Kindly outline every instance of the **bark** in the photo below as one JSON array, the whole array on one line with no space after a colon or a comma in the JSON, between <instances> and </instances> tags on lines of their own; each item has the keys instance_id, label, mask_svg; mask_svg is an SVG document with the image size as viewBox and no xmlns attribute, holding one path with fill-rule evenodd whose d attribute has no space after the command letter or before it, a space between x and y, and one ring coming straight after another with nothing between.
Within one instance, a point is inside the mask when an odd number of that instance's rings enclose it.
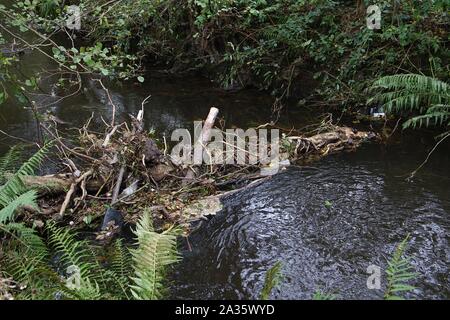
<instances>
[{"instance_id":1,"label":"bark","mask_svg":"<svg viewBox=\"0 0 450 320\"><path fill-rule=\"evenodd\" d=\"M69 190L71 185L75 182L75 178L69 174L51 174L53 175L37 176L25 176L21 177L22 180L26 187L31 188L37 189L39 193L48 194L53 194L64 193ZM92 179L86 182L86 188L90 191L94 191L99 189L102 185L102 181L94 179Z\"/></svg>"}]
</instances>

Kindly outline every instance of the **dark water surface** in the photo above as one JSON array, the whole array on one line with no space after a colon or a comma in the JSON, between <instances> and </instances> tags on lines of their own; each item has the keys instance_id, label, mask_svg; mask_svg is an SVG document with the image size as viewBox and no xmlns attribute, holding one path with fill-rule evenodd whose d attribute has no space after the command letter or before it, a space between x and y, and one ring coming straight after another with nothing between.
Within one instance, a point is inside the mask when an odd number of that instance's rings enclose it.
<instances>
[{"instance_id":1,"label":"dark water surface","mask_svg":"<svg viewBox=\"0 0 450 320\"><path fill-rule=\"evenodd\" d=\"M273 292L273 298L282 299L310 298L316 290L335 293L341 298L358 298L373 299L382 297L383 290L368 290L366 269L371 263L385 268L387 259L397 244L410 232L412 238L408 252L418 275L413 284L418 288L411 294L411 298L450 298L450 285L448 275L449 248L450 172L449 146L440 147L422 171L411 181L405 181L405 175L415 169L424 159L431 142L411 139L402 144L388 147L373 144L364 146L355 153L331 156L314 165L318 169L305 169L291 168L253 189L236 194L224 202L225 208L189 238L193 251L184 250L184 257L172 277L172 298L257 298L262 287L266 271L277 261L282 261L284 278L281 286ZM128 113L137 114L146 95L152 95L145 110L145 125L168 137L175 128L191 128L194 120L204 119L210 107L218 107L227 128L235 126L243 128L268 122L277 118L271 111L273 99L265 94L252 89L230 94L216 88L207 80L196 78L170 79L147 79L143 85L131 84L111 87L111 95L118 109L118 119L126 119ZM87 80L83 89L77 95L59 102L60 96L54 86L55 79L49 78L40 83L44 93L32 97L41 107L68 124L59 126L64 130L82 125L94 111L93 123L100 125L102 116L106 121L110 120L111 112L105 93ZM36 139L36 124L30 111L10 101L0 109L0 130L32 141ZM285 127L301 127L311 122L311 113L298 107L291 106L282 112L279 124ZM54 67L52 62L34 53L23 60L20 71L27 75ZM4 152L15 140L8 137L0 136L0 152ZM324 206L326 201L332 203L331 207ZM385 272L381 282L385 286Z\"/></svg>"},{"instance_id":2,"label":"dark water surface","mask_svg":"<svg viewBox=\"0 0 450 320\"><path fill-rule=\"evenodd\" d=\"M386 282L384 270L381 281L383 288L379 290L367 290L367 267L372 264L379 265L383 271L395 246L410 232L412 238L408 252L412 257L412 263L418 274L414 284L417 288L409 298L450 299L450 285L448 277L449 245L449 214L450 210L448 157L437 157L433 167L427 169L411 182L405 181L404 177L396 177L411 171L420 159L413 150L394 147L387 151L382 146L368 145L354 153L332 156L317 163L317 170L292 168L253 189L241 192L224 201L225 208L189 238L193 251L185 250L185 257L174 276L173 298L231 298L257 298L262 288L266 271L277 261L282 261L284 278L281 286L273 292L273 299L309 299L318 290L337 294L339 298L354 299L376 299L382 297ZM326 201L331 202L331 207L324 206Z\"/></svg>"}]
</instances>

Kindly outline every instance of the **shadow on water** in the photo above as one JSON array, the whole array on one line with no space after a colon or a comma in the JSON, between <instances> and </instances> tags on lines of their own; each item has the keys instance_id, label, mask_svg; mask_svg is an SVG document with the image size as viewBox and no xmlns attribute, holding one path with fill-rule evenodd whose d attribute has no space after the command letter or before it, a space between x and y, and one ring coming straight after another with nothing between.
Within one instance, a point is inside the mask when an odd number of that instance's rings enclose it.
<instances>
[{"instance_id":1,"label":"shadow on water","mask_svg":"<svg viewBox=\"0 0 450 320\"><path fill-rule=\"evenodd\" d=\"M379 265L384 270L388 259L397 244L410 232L412 238L408 252L413 257L412 263L419 275L413 284L418 288L408 297L446 299L450 298L450 286L448 276L449 246L449 222L448 215L450 211L448 156L436 156L433 169L428 168L411 183L398 176L410 172L423 158L417 157L411 148L407 152L397 145L386 152L382 146L369 145L353 154L346 154L330 157L319 162L316 170L292 168L253 189L244 191L224 201L224 209L189 238L192 251L184 250L184 258L173 277L172 298L229 299L257 298L262 288L266 271L277 261L282 261L284 278L281 286L273 292L273 299L310 299L316 290L337 294L339 298L354 299L375 299L382 298L384 290L369 290L366 285L367 277L366 269L371 264ZM325 205L326 200L332 203L331 208ZM381 285L386 285L384 272Z\"/></svg>"}]
</instances>

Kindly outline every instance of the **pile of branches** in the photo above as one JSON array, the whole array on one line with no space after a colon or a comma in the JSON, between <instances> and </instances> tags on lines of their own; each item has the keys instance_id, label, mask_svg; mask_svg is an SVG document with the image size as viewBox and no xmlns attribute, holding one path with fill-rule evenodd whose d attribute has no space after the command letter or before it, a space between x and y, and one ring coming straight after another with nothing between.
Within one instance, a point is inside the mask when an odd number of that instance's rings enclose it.
<instances>
[{"instance_id":1,"label":"pile of branches","mask_svg":"<svg viewBox=\"0 0 450 320\"><path fill-rule=\"evenodd\" d=\"M176 163L168 153L167 141L160 142L145 131L143 126L144 104L136 117L130 115L131 121L118 124L105 122L105 130L102 134L91 129L92 116L78 132L76 139L64 138L55 125L44 127L46 133L54 139L63 168L60 173L43 176L29 176L24 178L24 183L31 187L37 188L41 193L41 213L54 219L67 218L76 225L103 216L106 208L112 207L123 212L126 222L134 223L144 207L149 207L161 228L168 224L179 224L189 226L187 222L205 215L207 210L201 206L192 211L192 205L208 196L215 197L212 206L217 208L218 196L237 188L244 187L253 181L269 178L262 173L261 165L214 164L190 165ZM280 157L285 166L314 157L320 157L343 150L353 150L371 136L366 132L362 132L346 127L340 127L327 124L326 131L310 135L283 136L281 143ZM207 146L210 139L209 132L213 126L218 112L217 108L212 108L204 124L199 143Z\"/></svg>"}]
</instances>

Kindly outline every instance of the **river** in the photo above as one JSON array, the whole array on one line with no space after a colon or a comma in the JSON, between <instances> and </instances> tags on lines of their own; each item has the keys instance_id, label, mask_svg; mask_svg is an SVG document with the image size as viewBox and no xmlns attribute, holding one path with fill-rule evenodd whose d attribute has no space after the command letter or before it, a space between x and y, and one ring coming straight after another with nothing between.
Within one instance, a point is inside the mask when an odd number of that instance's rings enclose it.
<instances>
[{"instance_id":1,"label":"river","mask_svg":"<svg viewBox=\"0 0 450 320\"><path fill-rule=\"evenodd\" d=\"M424 168L411 181L405 177L421 163L432 145L432 139L411 135L407 137L399 136L394 144L367 144L353 153L333 155L313 164L314 168L292 167L254 188L235 194L224 201L224 209L189 237L189 247L184 239L182 249L183 259L171 275L171 297L192 299L258 298L267 271L277 260L282 262L283 279L280 286L273 291L272 297L278 299L309 299L318 290L335 294L340 298L378 299L382 297L386 283L385 272L386 262L399 242L409 233L411 237L408 253L418 275L412 284L418 288L409 294L409 298L450 299L449 262L450 164L448 144L438 149ZM144 115L146 127L168 137L177 128L192 128L193 120L203 120L211 106L220 108L220 117L227 128L236 127L246 128L274 120L279 117L271 111L273 99L268 94L251 89L233 93L218 89L210 81L198 77L182 78L155 78L148 76L144 84L133 83L111 86L111 94L118 109L118 119L126 119L129 113L136 114L145 96L152 94ZM94 113L93 123L101 124L101 117L108 120L112 112L103 92L88 85L77 94L45 108L48 112L67 123L59 126L65 130L82 125ZM0 129L11 135L31 140L36 139L36 124L31 112L10 101L0 109ZM290 105L281 112L278 123L285 127L301 127L311 122L314 110ZM44 69L51 69L53 63L40 55L33 53L24 58L19 67L24 74L30 75ZM46 93L33 96L40 106L60 100L51 77L40 83ZM367 289L367 267L372 264L382 269L382 289ZM9 137L2 137L0 153L18 141Z\"/></svg>"}]
</instances>

